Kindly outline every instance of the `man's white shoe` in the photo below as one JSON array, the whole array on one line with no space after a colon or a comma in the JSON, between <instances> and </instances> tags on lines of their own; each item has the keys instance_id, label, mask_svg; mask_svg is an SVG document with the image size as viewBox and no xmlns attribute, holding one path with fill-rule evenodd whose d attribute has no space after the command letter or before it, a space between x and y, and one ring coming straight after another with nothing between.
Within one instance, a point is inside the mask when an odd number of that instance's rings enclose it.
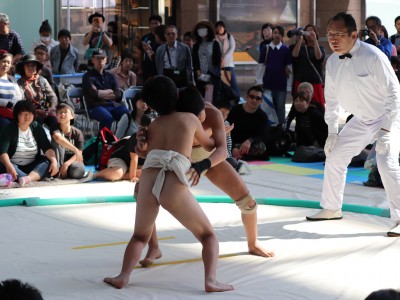
<instances>
[{"instance_id":1,"label":"man's white shoe","mask_svg":"<svg viewBox=\"0 0 400 300\"><path fill-rule=\"evenodd\" d=\"M393 227L388 233L387 231L387 236L390 237L400 237L400 224L396 224L395 227Z\"/></svg>"},{"instance_id":2,"label":"man's white shoe","mask_svg":"<svg viewBox=\"0 0 400 300\"><path fill-rule=\"evenodd\" d=\"M341 210L334 210L322 209L317 213L313 215L309 216L306 217L307 220L312 221L334 220L337 220L342 219L343 215Z\"/></svg>"}]
</instances>

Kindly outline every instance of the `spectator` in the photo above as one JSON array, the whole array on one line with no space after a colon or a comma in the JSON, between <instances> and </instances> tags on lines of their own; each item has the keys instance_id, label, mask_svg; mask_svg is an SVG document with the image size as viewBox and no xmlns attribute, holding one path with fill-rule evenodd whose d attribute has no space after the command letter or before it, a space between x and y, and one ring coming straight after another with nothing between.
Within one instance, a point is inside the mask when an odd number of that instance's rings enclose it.
<instances>
[{"instance_id":1,"label":"spectator","mask_svg":"<svg viewBox=\"0 0 400 300\"><path fill-rule=\"evenodd\" d=\"M162 18L158 15L154 14L149 17L149 25L151 32L143 36L140 43L138 48L139 50L139 58L138 62L139 62L137 75L142 78L142 83L145 83L147 79L156 75L157 75L157 71L155 62L153 58L160 44L156 42L155 34L156 28L162 24Z\"/></svg>"},{"instance_id":2,"label":"spectator","mask_svg":"<svg viewBox=\"0 0 400 300\"><path fill-rule=\"evenodd\" d=\"M114 68L109 71L114 75L118 83L118 87L123 90L125 90L132 86L136 86L137 77L135 73L132 71L133 63L133 57L131 53L127 51L124 53L121 58L121 62L120 66Z\"/></svg>"},{"instance_id":3,"label":"spectator","mask_svg":"<svg viewBox=\"0 0 400 300\"><path fill-rule=\"evenodd\" d=\"M22 95L16 80L12 75L8 75L12 63L13 55L0 49L0 131L6 125L11 122L13 118L13 114L12 109L17 102L22 99Z\"/></svg>"},{"instance_id":4,"label":"spectator","mask_svg":"<svg viewBox=\"0 0 400 300\"><path fill-rule=\"evenodd\" d=\"M398 16L395 18L394 25L395 26L397 33L393 35L390 38L390 40L393 45L395 45L397 52L400 53L400 16Z\"/></svg>"},{"instance_id":5,"label":"spectator","mask_svg":"<svg viewBox=\"0 0 400 300\"><path fill-rule=\"evenodd\" d=\"M396 56L392 56L391 59L391 64L400 83L400 59Z\"/></svg>"},{"instance_id":6,"label":"spectator","mask_svg":"<svg viewBox=\"0 0 400 300\"><path fill-rule=\"evenodd\" d=\"M58 34L59 45L55 46L50 52L50 55L53 73L56 74L73 74L77 72L79 63L79 53L77 49L71 45L71 33L66 29L61 29Z\"/></svg>"},{"instance_id":7,"label":"spectator","mask_svg":"<svg viewBox=\"0 0 400 300\"><path fill-rule=\"evenodd\" d=\"M92 62L90 53L89 49L99 48L104 49L106 53L108 58L108 62L111 62L111 54L109 50L113 43L112 40L111 35L108 31L104 31L103 27L105 20L105 16L97 12L89 16L88 21L90 25L91 23L91 28L89 32L85 35L81 43L85 46L89 45L89 48L85 54L85 59L88 59L88 65L92 67Z\"/></svg>"},{"instance_id":8,"label":"spectator","mask_svg":"<svg viewBox=\"0 0 400 300\"><path fill-rule=\"evenodd\" d=\"M32 52L34 52L34 49L39 45L44 45L48 50L49 53L53 47L59 44L58 43L58 42L53 39L52 38L52 29L47 19L46 21L43 21L39 29L39 31L40 39L33 42L32 47Z\"/></svg>"},{"instance_id":9,"label":"spectator","mask_svg":"<svg viewBox=\"0 0 400 300\"><path fill-rule=\"evenodd\" d=\"M392 289L380 289L382 290L378 290L371 293L364 299L366 300L400 300L400 291Z\"/></svg>"},{"instance_id":10,"label":"spectator","mask_svg":"<svg viewBox=\"0 0 400 300\"><path fill-rule=\"evenodd\" d=\"M58 172L58 168L55 153L50 143L42 126L34 120L35 116L35 105L30 101L18 101L14 108L14 120L3 129L0 136L1 143L0 146L0 173L8 173L12 175L13 180L18 180L19 186L22 187L31 182L38 181L46 177L50 172L50 176L55 176ZM44 156L40 153L44 152Z\"/></svg>"},{"instance_id":11,"label":"spectator","mask_svg":"<svg viewBox=\"0 0 400 300\"><path fill-rule=\"evenodd\" d=\"M0 299L15 300L43 300L43 298L40 291L31 285L27 283L23 283L19 280L15 279L8 279L0 282Z\"/></svg>"},{"instance_id":12,"label":"spectator","mask_svg":"<svg viewBox=\"0 0 400 300\"><path fill-rule=\"evenodd\" d=\"M281 42L284 34L284 29L280 26L275 26L273 29L273 38L271 42L263 47L261 50L259 63L265 63L265 71L263 79L263 83L264 93L271 95L278 119L279 124L285 124L285 108L287 88L287 80L291 73L289 66L291 65L291 57L289 49Z\"/></svg>"},{"instance_id":13,"label":"spectator","mask_svg":"<svg viewBox=\"0 0 400 300\"><path fill-rule=\"evenodd\" d=\"M158 75L163 75L172 79L178 88L187 87L195 84L194 82L192 60L190 48L184 43L177 41L178 34L178 30L173 24L165 27L165 35L166 43L157 48L155 59Z\"/></svg>"},{"instance_id":14,"label":"spectator","mask_svg":"<svg viewBox=\"0 0 400 300\"><path fill-rule=\"evenodd\" d=\"M324 115L325 111L324 106L319 102L314 99L313 94L314 96L314 91L313 86L311 83L307 82L303 82L299 84L297 89L297 93L302 93L307 97L309 102L310 102L310 105L315 107L316 108Z\"/></svg>"},{"instance_id":15,"label":"spectator","mask_svg":"<svg viewBox=\"0 0 400 300\"><path fill-rule=\"evenodd\" d=\"M315 26L311 25L307 25L303 31L299 31L299 33L296 37L296 44L289 47L292 57L293 62L294 84L294 95L298 89L299 84L303 82L308 82L313 85L314 95L313 94L314 101L319 102L324 108L325 102L323 87L324 82L323 77L323 64L325 57L325 48L319 45L318 41L319 37Z\"/></svg>"},{"instance_id":16,"label":"spectator","mask_svg":"<svg viewBox=\"0 0 400 300\"><path fill-rule=\"evenodd\" d=\"M193 66L196 83L206 102L217 104L219 103L219 97L221 82L220 71L220 67L222 55L220 45L215 39L215 34L216 34L214 25L209 21L204 20L197 23L193 30L193 35L195 38L196 42L193 47Z\"/></svg>"},{"instance_id":17,"label":"spectator","mask_svg":"<svg viewBox=\"0 0 400 300\"><path fill-rule=\"evenodd\" d=\"M263 91L261 87L257 86L252 86L247 92L246 103L234 105L227 118L228 124L234 124L234 127L231 132L232 142L233 146L232 151L232 156L237 159L250 160L264 160L268 158L265 142L268 132L268 118L265 112L260 107L263 95Z\"/></svg>"},{"instance_id":18,"label":"spectator","mask_svg":"<svg viewBox=\"0 0 400 300\"><path fill-rule=\"evenodd\" d=\"M50 133L52 138L52 144L55 150L57 160L59 169L58 177L63 178L67 178L80 179L84 177L85 171L85 167L82 161L83 161L82 152L84 144L84 138L81 130L73 126L74 122L74 109L72 105L67 102L61 102L56 109L58 123L56 127L50 129Z\"/></svg>"},{"instance_id":19,"label":"spectator","mask_svg":"<svg viewBox=\"0 0 400 300\"><path fill-rule=\"evenodd\" d=\"M272 40L272 36L273 28L274 26L270 23L266 23L262 25L261 32L261 41L259 45L259 51L266 45L268 45Z\"/></svg>"},{"instance_id":20,"label":"spectator","mask_svg":"<svg viewBox=\"0 0 400 300\"><path fill-rule=\"evenodd\" d=\"M118 22L116 21L111 21L107 23L108 32L110 33L112 40L112 45L110 48L111 55L111 59L112 59L110 63L111 68L112 68L116 67L119 60L123 54L127 49L126 49L128 45L128 37L122 34L121 35L122 31L118 26Z\"/></svg>"},{"instance_id":21,"label":"spectator","mask_svg":"<svg viewBox=\"0 0 400 300\"><path fill-rule=\"evenodd\" d=\"M146 114L150 113L150 110L146 103L143 100L141 91L138 91L132 101L132 107L133 107L132 111L127 113L123 115L117 125L117 128L115 134L118 139L128 136L132 136L138 131L142 117Z\"/></svg>"},{"instance_id":22,"label":"spectator","mask_svg":"<svg viewBox=\"0 0 400 300\"><path fill-rule=\"evenodd\" d=\"M100 129L104 127L111 128L112 122L115 121L119 121L120 119L128 110L125 105L121 104L122 92L118 87L118 85L114 75L104 70L106 64L107 58L105 50L101 49L98 49L93 52L92 60L93 68L83 75L82 84L84 95L89 112L90 117L100 122Z\"/></svg>"},{"instance_id":23,"label":"spectator","mask_svg":"<svg viewBox=\"0 0 400 300\"><path fill-rule=\"evenodd\" d=\"M58 101L57 97L55 93L47 80L42 76L39 73L43 66L43 64L38 61L34 55L28 54L23 57L21 61L17 64L16 69L17 73L21 75L21 78L17 81L22 93L22 99L31 101L35 105L37 119L40 124L44 123L50 128L56 124L57 124L57 120L55 116L55 111Z\"/></svg>"},{"instance_id":24,"label":"spectator","mask_svg":"<svg viewBox=\"0 0 400 300\"><path fill-rule=\"evenodd\" d=\"M376 16L371 16L366 19L365 25L366 23L366 28L359 31L358 35L361 40L369 36L365 41L367 43L375 46L378 48L390 59L392 50L391 43L388 39L384 38L381 32L381 28L382 24L380 19Z\"/></svg>"},{"instance_id":25,"label":"spectator","mask_svg":"<svg viewBox=\"0 0 400 300\"><path fill-rule=\"evenodd\" d=\"M39 62L43 64L43 68L39 71L39 75L43 76L49 83L52 87L53 91L57 92L55 83L54 82L53 76L51 68L51 64L49 58L48 48L46 46L42 45L37 45L34 50L34 54L36 58Z\"/></svg>"},{"instance_id":26,"label":"spectator","mask_svg":"<svg viewBox=\"0 0 400 300\"><path fill-rule=\"evenodd\" d=\"M310 105L309 97L306 94L300 93L294 97L293 105L293 109L289 112L286 127L288 130L293 119L296 119L295 134L295 138L296 146L315 146L323 149L328 133L328 129L327 125L324 120L324 116L317 108Z\"/></svg>"},{"instance_id":27,"label":"spectator","mask_svg":"<svg viewBox=\"0 0 400 300\"><path fill-rule=\"evenodd\" d=\"M8 15L4 14L5 13L0 13L0 50L5 50L13 55L13 65L15 65L22 57L25 53L22 41L19 34L9 28L10 22Z\"/></svg>"},{"instance_id":28,"label":"spectator","mask_svg":"<svg viewBox=\"0 0 400 300\"><path fill-rule=\"evenodd\" d=\"M381 36L382 34L384 38L389 39L388 33L386 28L383 24L381 27ZM398 55L396 47L392 42L391 47L391 57L395 56L397 57Z\"/></svg>"},{"instance_id":29,"label":"spectator","mask_svg":"<svg viewBox=\"0 0 400 300\"><path fill-rule=\"evenodd\" d=\"M219 21L215 23L216 33L216 39L220 45L222 54L221 65L222 76L226 75L226 81L235 92L236 94L240 96L240 91L237 83L234 66L234 59L233 54L236 47L236 43L234 38L231 34L226 31L226 27L224 21Z\"/></svg>"},{"instance_id":30,"label":"spectator","mask_svg":"<svg viewBox=\"0 0 400 300\"><path fill-rule=\"evenodd\" d=\"M188 45L192 53L194 42L193 36L191 31L188 31L184 33L183 38L183 42L187 45Z\"/></svg>"}]
</instances>

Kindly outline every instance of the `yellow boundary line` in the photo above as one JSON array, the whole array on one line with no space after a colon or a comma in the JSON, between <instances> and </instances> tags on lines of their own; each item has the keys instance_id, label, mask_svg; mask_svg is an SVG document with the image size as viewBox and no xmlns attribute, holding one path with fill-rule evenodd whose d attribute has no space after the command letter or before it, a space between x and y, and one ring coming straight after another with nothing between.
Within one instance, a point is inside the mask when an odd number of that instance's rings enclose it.
<instances>
[{"instance_id":1,"label":"yellow boundary line","mask_svg":"<svg viewBox=\"0 0 400 300\"><path fill-rule=\"evenodd\" d=\"M187 263L196 262L202 261L202 258L197 258L193 259L190 259L174 261L157 263L154 263L148 266L147 268L160 266L169 265L174 265ZM233 253L231 254L220 255L219 258L227 258L237 256L241 254L237 254ZM135 266L134 269L144 268L145 267L139 266Z\"/></svg>"},{"instance_id":2,"label":"yellow boundary line","mask_svg":"<svg viewBox=\"0 0 400 300\"><path fill-rule=\"evenodd\" d=\"M81 246L74 247L71 249L76 250L80 250L93 248L106 247L120 245L125 245L129 243L127 242L116 242L114 243L100 244ZM159 238L157 239L159 240L168 240L173 239L176 237L174 236L167 236L169 237Z\"/></svg>"}]
</instances>

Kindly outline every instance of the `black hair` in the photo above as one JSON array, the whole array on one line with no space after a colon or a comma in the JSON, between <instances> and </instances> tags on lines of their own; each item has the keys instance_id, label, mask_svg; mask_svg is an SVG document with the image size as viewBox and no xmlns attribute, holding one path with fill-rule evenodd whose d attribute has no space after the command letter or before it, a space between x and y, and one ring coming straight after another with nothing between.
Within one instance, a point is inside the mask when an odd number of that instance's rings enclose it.
<instances>
[{"instance_id":1,"label":"black hair","mask_svg":"<svg viewBox=\"0 0 400 300\"><path fill-rule=\"evenodd\" d=\"M143 100L142 91L137 91L135 95L131 101L132 105L132 111L130 113L133 120L137 119L136 118L137 110L136 104L139 100ZM149 108L143 113L147 114L150 113L150 108Z\"/></svg>"},{"instance_id":2,"label":"black hair","mask_svg":"<svg viewBox=\"0 0 400 300\"><path fill-rule=\"evenodd\" d=\"M147 103L149 107L153 109L161 115L169 114L176 110L176 106L178 98L178 93L177 88L174 82L169 78L165 76L160 75L154 77L145 82L142 92L143 101Z\"/></svg>"},{"instance_id":3,"label":"black hair","mask_svg":"<svg viewBox=\"0 0 400 300\"><path fill-rule=\"evenodd\" d=\"M179 98L177 104L177 111L182 112L188 112L192 113L197 116L201 113L202 109L203 111L205 106L204 101L204 99L198 89L194 87L187 87L179 90Z\"/></svg>"},{"instance_id":4,"label":"black hair","mask_svg":"<svg viewBox=\"0 0 400 300\"><path fill-rule=\"evenodd\" d=\"M217 21L215 24L215 28L218 26L220 26L224 28L224 30L223 34L227 33L226 32L226 26L224 22L222 21Z\"/></svg>"},{"instance_id":5,"label":"black hair","mask_svg":"<svg viewBox=\"0 0 400 300\"><path fill-rule=\"evenodd\" d=\"M284 36L284 28L281 26L277 25L273 27L272 30L273 32L276 28L277 29L282 37Z\"/></svg>"},{"instance_id":6,"label":"black hair","mask_svg":"<svg viewBox=\"0 0 400 300\"><path fill-rule=\"evenodd\" d=\"M400 16L397 16L395 19L394 23L395 21L395 23L400 20Z\"/></svg>"},{"instance_id":7,"label":"black hair","mask_svg":"<svg viewBox=\"0 0 400 300\"><path fill-rule=\"evenodd\" d=\"M383 24L381 27L381 29L383 33L384 38L388 39L389 38L387 29L386 28Z\"/></svg>"},{"instance_id":8,"label":"black hair","mask_svg":"<svg viewBox=\"0 0 400 300\"><path fill-rule=\"evenodd\" d=\"M13 55L10 53L6 51L1 51L0 54L0 61L4 59L6 57L10 57L12 61L13 58Z\"/></svg>"},{"instance_id":9,"label":"black hair","mask_svg":"<svg viewBox=\"0 0 400 300\"><path fill-rule=\"evenodd\" d=\"M13 112L14 120L18 120L18 117L20 113L25 112L31 112L33 115L35 119L36 115L36 110L35 106L32 101L26 100L21 100L16 103L13 109Z\"/></svg>"},{"instance_id":10,"label":"black hair","mask_svg":"<svg viewBox=\"0 0 400 300\"><path fill-rule=\"evenodd\" d=\"M261 30L261 35L263 40L265 40L265 38L263 32L264 29L270 27L271 29L275 26L274 25L270 23L266 23L262 25Z\"/></svg>"},{"instance_id":11,"label":"black hair","mask_svg":"<svg viewBox=\"0 0 400 300\"><path fill-rule=\"evenodd\" d=\"M338 13L328 21L328 26L331 22L336 21L343 21L348 33L348 36L350 36L352 32L357 31L356 21L355 20L352 15L344 12L340 12Z\"/></svg>"},{"instance_id":12,"label":"black hair","mask_svg":"<svg viewBox=\"0 0 400 300\"><path fill-rule=\"evenodd\" d=\"M375 291L369 294L365 300L400 300L400 295L399 291L392 289L380 289L382 290Z\"/></svg>"},{"instance_id":13,"label":"black hair","mask_svg":"<svg viewBox=\"0 0 400 300\"><path fill-rule=\"evenodd\" d=\"M247 95L253 90L257 92L261 92L259 93L263 94L263 90L262 87L261 87L257 85L253 86L252 86L248 89L247 94Z\"/></svg>"},{"instance_id":14,"label":"black hair","mask_svg":"<svg viewBox=\"0 0 400 300\"><path fill-rule=\"evenodd\" d=\"M50 32L51 34L52 30L51 27L48 21L49 20L44 20L46 21L43 21L39 29L39 33L48 32Z\"/></svg>"},{"instance_id":15,"label":"black hair","mask_svg":"<svg viewBox=\"0 0 400 300\"><path fill-rule=\"evenodd\" d=\"M165 28L167 28L163 25L158 26L155 30L155 35L159 37L159 38L164 44L166 41L166 39L164 33L165 35Z\"/></svg>"},{"instance_id":16,"label":"black hair","mask_svg":"<svg viewBox=\"0 0 400 300\"><path fill-rule=\"evenodd\" d=\"M149 18L148 22L150 23L152 20L158 21L161 25L162 21L162 19L160 15L156 14L152 14Z\"/></svg>"},{"instance_id":17,"label":"black hair","mask_svg":"<svg viewBox=\"0 0 400 300\"><path fill-rule=\"evenodd\" d=\"M68 108L74 115L75 111L75 110L73 106L69 102L65 101L61 101L61 103L60 101L56 108L56 111L58 111L64 108Z\"/></svg>"},{"instance_id":18,"label":"black hair","mask_svg":"<svg viewBox=\"0 0 400 300\"><path fill-rule=\"evenodd\" d=\"M133 54L129 51L124 51L121 56L121 62L126 58L134 60Z\"/></svg>"},{"instance_id":19,"label":"black hair","mask_svg":"<svg viewBox=\"0 0 400 300\"><path fill-rule=\"evenodd\" d=\"M34 52L39 49L45 51L47 53L49 52L48 48L44 45L40 44L41 45L37 45L34 49Z\"/></svg>"},{"instance_id":20,"label":"black hair","mask_svg":"<svg viewBox=\"0 0 400 300\"><path fill-rule=\"evenodd\" d=\"M313 24L309 24L305 26L304 29L305 30L307 30L307 28L311 27L316 35L316 38L318 41L319 37L318 31L316 27L317 26L311 25Z\"/></svg>"},{"instance_id":21,"label":"black hair","mask_svg":"<svg viewBox=\"0 0 400 300\"><path fill-rule=\"evenodd\" d=\"M184 33L183 38L188 37L193 40L193 35L191 31L188 31Z\"/></svg>"},{"instance_id":22,"label":"black hair","mask_svg":"<svg viewBox=\"0 0 400 300\"><path fill-rule=\"evenodd\" d=\"M369 21L375 21L376 23L379 27L382 26L382 23L380 18L376 16L371 16L367 18L365 22L365 24Z\"/></svg>"},{"instance_id":23,"label":"black hair","mask_svg":"<svg viewBox=\"0 0 400 300\"><path fill-rule=\"evenodd\" d=\"M395 65L397 69L398 68L400 67L400 59L396 56L391 56L390 60L392 65Z\"/></svg>"},{"instance_id":24,"label":"black hair","mask_svg":"<svg viewBox=\"0 0 400 300\"><path fill-rule=\"evenodd\" d=\"M8 279L0 282L0 299L21 300L43 300L41 293L38 289L31 285L27 283L23 283L17 279Z\"/></svg>"},{"instance_id":25,"label":"black hair","mask_svg":"<svg viewBox=\"0 0 400 300\"><path fill-rule=\"evenodd\" d=\"M58 39L63 36L65 36L69 38L70 40L71 38L71 34L69 30L65 29L61 29L58 34Z\"/></svg>"}]
</instances>

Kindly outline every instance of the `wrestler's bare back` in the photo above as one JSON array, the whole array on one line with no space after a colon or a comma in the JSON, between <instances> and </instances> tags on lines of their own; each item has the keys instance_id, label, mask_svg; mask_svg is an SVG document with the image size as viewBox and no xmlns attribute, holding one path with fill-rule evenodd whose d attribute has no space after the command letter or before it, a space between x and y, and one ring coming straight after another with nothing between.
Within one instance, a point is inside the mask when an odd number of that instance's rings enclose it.
<instances>
[{"instance_id":1,"label":"wrestler's bare back","mask_svg":"<svg viewBox=\"0 0 400 300\"><path fill-rule=\"evenodd\" d=\"M199 144L209 151L211 151L214 147L214 142L204 131L202 125L197 117L193 113L175 112L170 114L161 116L154 121L149 125L147 134L148 138L147 144L149 148L147 150L148 152L153 149L170 150L175 151L189 158L190 156L194 139Z\"/></svg>"}]
</instances>

